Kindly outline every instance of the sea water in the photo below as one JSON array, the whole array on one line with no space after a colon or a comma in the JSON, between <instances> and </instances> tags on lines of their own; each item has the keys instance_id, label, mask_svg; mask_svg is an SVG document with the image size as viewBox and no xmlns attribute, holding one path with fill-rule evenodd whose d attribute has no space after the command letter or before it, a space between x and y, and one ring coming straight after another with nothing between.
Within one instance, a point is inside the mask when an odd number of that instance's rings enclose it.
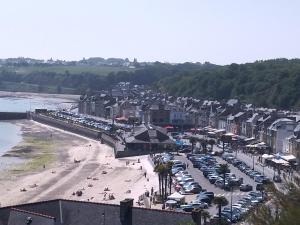
<instances>
[{"instance_id":1,"label":"sea water","mask_svg":"<svg viewBox=\"0 0 300 225\"><path fill-rule=\"evenodd\" d=\"M0 122L0 170L6 169L7 168L13 164L15 164L20 162L23 160L16 157L2 157L5 153L22 141L21 127L9 122Z\"/></svg>"}]
</instances>

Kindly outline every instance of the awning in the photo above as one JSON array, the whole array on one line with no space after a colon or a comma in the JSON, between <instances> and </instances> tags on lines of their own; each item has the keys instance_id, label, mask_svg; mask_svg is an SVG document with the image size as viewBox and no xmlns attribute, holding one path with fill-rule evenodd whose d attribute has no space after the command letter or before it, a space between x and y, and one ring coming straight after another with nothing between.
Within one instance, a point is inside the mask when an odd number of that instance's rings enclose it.
<instances>
[{"instance_id":1,"label":"awning","mask_svg":"<svg viewBox=\"0 0 300 225\"><path fill-rule=\"evenodd\" d=\"M249 138L248 138L243 141L247 141L246 142L255 140L255 138L253 137Z\"/></svg>"},{"instance_id":2,"label":"awning","mask_svg":"<svg viewBox=\"0 0 300 225\"><path fill-rule=\"evenodd\" d=\"M124 117L117 117L119 118L115 118L115 120L120 121L128 121L128 118Z\"/></svg>"},{"instance_id":3,"label":"awning","mask_svg":"<svg viewBox=\"0 0 300 225\"><path fill-rule=\"evenodd\" d=\"M180 194L181 193L175 192L169 196L168 197L167 199L169 200L182 201L185 199L185 196Z\"/></svg>"},{"instance_id":4,"label":"awning","mask_svg":"<svg viewBox=\"0 0 300 225\"><path fill-rule=\"evenodd\" d=\"M168 125L163 127L166 129L174 129L174 127L170 125Z\"/></svg>"},{"instance_id":5,"label":"awning","mask_svg":"<svg viewBox=\"0 0 300 225\"><path fill-rule=\"evenodd\" d=\"M292 155L284 155L286 156L282 156L280 157L286 161L291 161L296 160L296 157Z\"/></svg>"},{"instance_id":6,"label":"awning","mask_svg":"<svg viewBox=\"0 0 300 225\"><path fill-rule=\"evenodd\" d=\"M273 155L263 154L262 157L264 159L271 159L275 157Z\"/></svg>"},{"instance_id":7,"label":"awning","mask_svg":"<svg viewBox=\"0 0 300 225\"><path fill-rule=\"evenodd\" d=\"M168 205L173 205L177 204L177 201L173 200L168 200L164 203Z\"/></svg>"},{"instance_id":8,"label":"awning","mask_svg":"<svg viewBox=\"0 0 300 225\"><path fill-rule=\"evenodd\" d=\"M277 164L288 164L288 162L282 159L272 159L271 161Z\"/></svg>"}]
</instances>

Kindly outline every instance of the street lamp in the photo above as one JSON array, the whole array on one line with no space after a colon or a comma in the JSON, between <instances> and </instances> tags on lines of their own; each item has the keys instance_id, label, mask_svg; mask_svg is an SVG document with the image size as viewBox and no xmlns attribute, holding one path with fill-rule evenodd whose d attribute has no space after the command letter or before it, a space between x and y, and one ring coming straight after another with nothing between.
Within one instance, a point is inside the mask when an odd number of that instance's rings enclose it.
<instances>
[{"instance_id":1,"label":"street lamp","mask_svg":"<svg viewBox=\"0 0 300 225\"><path fill-rule=\"evenodd\" d=\"M231 221L230 222L232 223L233 212L232 209L233 203L232 205L233 201L233 186L231 186Z\"/></svg>"}]
</instances>

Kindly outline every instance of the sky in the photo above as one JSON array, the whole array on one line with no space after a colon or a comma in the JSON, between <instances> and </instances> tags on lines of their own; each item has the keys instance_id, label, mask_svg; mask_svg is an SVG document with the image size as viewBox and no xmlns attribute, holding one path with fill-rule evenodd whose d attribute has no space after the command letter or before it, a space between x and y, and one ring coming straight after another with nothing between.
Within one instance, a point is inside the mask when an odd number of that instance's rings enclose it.
<instances>
[{"instance_id":1,"label":"sky","mask_svg":"<svg viewBox=\"0 0 300 225\"><path fill-rule=\"evenodd\" d=\"M77 60L92 57L111 57L128 58L132 61L135 57L140 61L185 62L209 62L217 64L243 63L275 58L300 58L300 0L294 0L104 0L0 0L0 58L19 57L28 57L42 59L54 59Z\"/></svg>"}]
</instances>

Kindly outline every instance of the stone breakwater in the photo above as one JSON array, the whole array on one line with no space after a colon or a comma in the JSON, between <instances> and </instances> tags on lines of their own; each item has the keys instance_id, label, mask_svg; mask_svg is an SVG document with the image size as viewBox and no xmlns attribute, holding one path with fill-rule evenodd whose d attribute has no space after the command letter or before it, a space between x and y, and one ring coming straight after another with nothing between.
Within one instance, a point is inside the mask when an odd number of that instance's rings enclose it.
<instances>
[{"instance_id":1,"label":"stone breakwater","mask_svg":"<svg viewBox=\"0 0 300 225\"><path fill-rule=\"evenodd\" d=\"M29 117L29 113L25 112L0 112L0 120L13 120L28 119Z\"/></svg>"}]
</instances>

